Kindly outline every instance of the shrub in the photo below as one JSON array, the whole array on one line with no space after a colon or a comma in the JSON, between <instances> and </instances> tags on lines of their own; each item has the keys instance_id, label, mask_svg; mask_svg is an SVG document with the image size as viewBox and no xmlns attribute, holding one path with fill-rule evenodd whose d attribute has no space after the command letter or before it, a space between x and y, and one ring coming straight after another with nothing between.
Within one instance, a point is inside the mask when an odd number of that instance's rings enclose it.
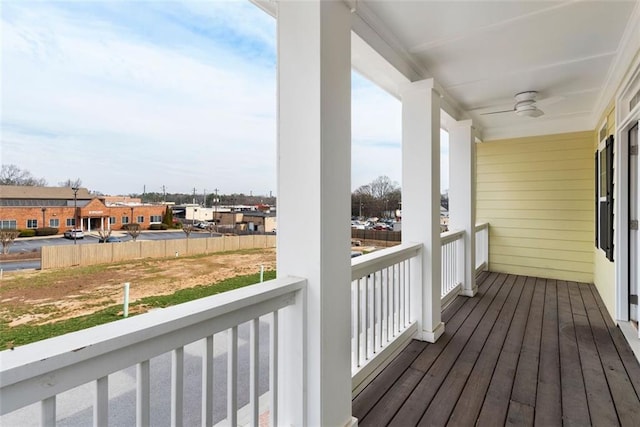
<instances>
[{"instance_id":1,"label":"shrub","mask_svg":"<svg viewBox=\"0 0 640 427\"><path fill-rule=\"evenodd\" d=\"M167 230L168 228L167 224L161 223L154 223L156 224L152 224L149 226L149 230Z\"/></svg>"},{"instance_id":2,"label":"shrub","mask_svg":"<svg viewBox=\"0 0 640 427\"><path fill-rule=\"evenodd\" d=\"M123 230L127 230L127 231L131 229L132 228L140 228L139 224L135 223L130 223L122 225L121 229Z\"/></svg>"},{"instance_id":3,"label":"shrub","mask_svg":"<svg viewBox=\"0 0 640 427\"><path fill-rule=\"evenodd\" d=\"M18 237L32 237L36 235L36 230L34 229L23 229L25 230L20 230L19 229L20 233Z\"/></svg>"},{"instance_id":4,"label":"shrub","mask_svg":"<svg viewBox=\"0 0 640 427\"><path fill-rule=\"evenodd\" d=\"M47 236L54 235L58 234L59 230L58 228L52 227L40 227L42 228L37 228L35 231L35 235L38 236Z\"/></svg>"}]
</instances>

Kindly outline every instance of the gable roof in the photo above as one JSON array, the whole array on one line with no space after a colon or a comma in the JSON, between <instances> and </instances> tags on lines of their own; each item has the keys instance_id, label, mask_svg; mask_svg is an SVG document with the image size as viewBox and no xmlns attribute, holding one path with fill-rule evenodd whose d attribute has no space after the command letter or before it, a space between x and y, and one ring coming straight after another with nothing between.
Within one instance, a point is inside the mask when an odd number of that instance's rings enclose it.
<instances>
[{"instance_id":1,"label":"gable roof","mask_svg":"<svg viewBox=\"0 0 640 427\"><path fill-rule=\"evenodd\" d=\"M0 199L28 199L51 200L74 200L74 194L71 187L47 187L25 186L0 186ZM91 200L97 196L90 194L86 188L79 188L77 195L77 200Z\"/></svg>"}]
</instances>

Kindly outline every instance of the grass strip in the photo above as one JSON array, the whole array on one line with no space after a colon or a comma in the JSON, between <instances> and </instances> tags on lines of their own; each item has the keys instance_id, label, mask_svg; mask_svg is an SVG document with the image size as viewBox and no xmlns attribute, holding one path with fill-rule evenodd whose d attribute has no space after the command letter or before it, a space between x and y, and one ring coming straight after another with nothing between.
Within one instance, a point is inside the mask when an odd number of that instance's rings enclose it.
<instances>
[{"instance_id":1,"label":"grass strip","mask_svg":"<svg viewBox=\"0 0 640 427\"><path fill-rule=\"evenodd\" d=\"M31 325L27 324L9 328L7 322L0 324L0 348L5 349L38 341L122 319L122 305L116 305L101 310L92 314L41 325ZM249 275L230 278L214 284L204 285L179 290L169 295L145 297L130 304L130 312L135 312L135 308L141 306L145 308L143 312L153 308L163 308L255 284L259 282L259 273ZM276 271L264 271L264 281L276 278Z\"/></svg>"}]
</instances>

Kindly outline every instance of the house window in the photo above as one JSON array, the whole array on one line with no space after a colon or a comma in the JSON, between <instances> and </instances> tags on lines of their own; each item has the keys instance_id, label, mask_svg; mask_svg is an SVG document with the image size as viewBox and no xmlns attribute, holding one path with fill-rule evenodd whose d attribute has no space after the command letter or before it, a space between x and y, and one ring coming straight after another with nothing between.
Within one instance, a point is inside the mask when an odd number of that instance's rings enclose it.
<instances>
[{"instance_id":1,"label":"house window","mask_svg":"<svg viewBox=\"0 0 640 427\"><path fill-rule=\"evenodd\" d=\"M66 227L75 227L75 218L67 218L66 221Z\"/></svg>"},{"instance_id":2,"label":"house window","mask_svg":"<svg viewBox=\"0 0 640 427\"><path fill-rule=\"evenodd\" d=\"M137 215L137 223L144 223L144 216L139 215L138 217Z\"/></svg>"},{"instance_id":3,"label":"house window","mask_svg":"<svg viewBox=\"0 0 640 427\"><path fill-rule=\"evenodd\" d=\"M158 223L162 222L162 216L160 215L151 215L150 218L150 222L153 223Z\"/></svg>"},{"instance_id":4,"label":"house window","mask_svg":"<svg viewBox=\"0 0 640 427\"><path fill-rule=\"evenodd\" d=\"M17 220L1 220L0 223L0 229L17 229Z\"/></svg>"},{"instance_id":5,"label":"house window","mask_svg":"<svg viewBox=\"0 0 640 427\"><path fill-rule=\"evenodd\" d=\"M27 228L33 229L38 228L38 220L36 219L28 219L26 223Z\"/></svg>"},{"instance_id":6,"label":"house window","mask_svg":"<svg viewBox=\"0 0 640 427\"><path fill-rule=\"evenodd\" d=\"M109 224L114 225L112 224L116 224L116 217L109 217Z\"/></svg>"},{"instance_id":7,"label":"house window","mask_svg":"<svg viewBox=\"0 0 640 427\"><path fill-rule=\"evenodd\" d=\"M49 227L51 227L55 228L59 227L59 219L57 218L53 218L49 220Z\"/></svg>"},{"instance_id":8,"label":"house window","mask_svg":"<svg viewBox=\"0 0 640 427\"><path fill-rule=\"evenodd\" d=\"M122 216L121 221L122 225L127 224L129 223L129 217L127 216Z\"/></svg>"},{"instance_id":9,"label":"house window","mask_svg":"<svg viewBox=\"0 0 640 427\"><path fill-rule=\"evenodd\" d=\"M614 140L612 134L600 143L595 159L596 177L596 209L595 213L596 217L596 236L595 234L596 247L604 251L608 260L613 261L613 229L614 225L613 198L613 175L614 171L613 166L613 148Z\"/></svg>"}]
</instances>

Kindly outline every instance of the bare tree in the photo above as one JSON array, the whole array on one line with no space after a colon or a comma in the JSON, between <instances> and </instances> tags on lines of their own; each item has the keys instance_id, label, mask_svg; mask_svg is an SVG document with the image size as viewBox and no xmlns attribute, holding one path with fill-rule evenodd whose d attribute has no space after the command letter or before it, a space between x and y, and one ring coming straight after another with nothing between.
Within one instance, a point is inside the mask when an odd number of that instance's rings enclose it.
<instances>
[{"instance_id":1,"label":"bare tree","mask_svg":"<svg viewBox=\"0 0 640 427\"><path fill-rule=\"evenodd\" d=\"M191 233L193 232L195 228L193 224L184 224L182 228L183 231L188 239L189 238Z\"/></svg>"},{"instance_id":2,"label":"bare tree","mask_svg":"<svg viewBox=\"0 0 640 427\"><path fill-rule=\"evenodd\" d=\"M387 197L392 193L398 189L398 183L393 181L387 176L380 176L373 181L369 185L372 196L377 199L383 199Z\"/></svg>"},{"instance_id":3,"label":"bare tree","mask_svg":"<svg viewBox=\"0 0 640 427\"><path fill-rule=\"evenodd\" d=\"M100 241L104 241L111 236L112 230L110 229L107 230L101 229L97 231L99 235Z\"/></svg>"},{"instance_id":4,"label":"bare tree","mask_svg":"<svg viewBox=\"0 0 640 427\"><path fill-rule=\"evenodd\" d=\"M71 179L70 178L65 181L57 183L61 187L79 188L82 186L82 182L81 178Z\"/></svg>"},{"instance_id":5,"label":"bare tree","mask_svg":"<svg viewBox=\"0 0 640 427\"><path fill-rule=\"evenodd\" d=\"M393 181L388 176L380 176L370 183L359 187L352 193L352 215L356 216L385 215L399 207L401 196L401 191L398 183Z\"/></svg>"},{"instance_id":6,"label":"bare tree","mask_svg":"<svg viewBox=\"0 0 640 427\"><path fill-rule=\"evenodd\" d=\"M19 235L21 231L14 229L0 229L0 240L3 249L2 254L8 254L10 246L12 245L14 241Z\"/></svg>"},{"instance_id":7,"label":"bare tree","mask_svg":"<svg viewBox=\"0 0 640 427\"><path fill-rule=\"evenodd\" d=\"M46 180L42 178L35 178L29 171L20 169L19 167L13 164L2 164L0 171L0 185L29 186L46 186L47 184Z\"/></svg>"},{"instance_id":8,"label":"bare tree","mask_svg":"<svg viewBox=\"0 0 640 427\"><path fill-rule=\"evenodd\" d=\"M215 222L210 222L212 223L208 223L206 229L210 234L211 238L212 237L216 229L216 227Z\"/></svg>"},{"instance_id":9,"label":"bare tree","mask_svg":"<svg viewBox=\"0 0 640 427\"><path fill-rule=\"evenodd\" d=\"M135 241L141 233L142 229L140 225L140 224L135 223L131 223L127 225L126 229L127 233L131 236L132 240Z\"/></svg>"}]
</instances>

